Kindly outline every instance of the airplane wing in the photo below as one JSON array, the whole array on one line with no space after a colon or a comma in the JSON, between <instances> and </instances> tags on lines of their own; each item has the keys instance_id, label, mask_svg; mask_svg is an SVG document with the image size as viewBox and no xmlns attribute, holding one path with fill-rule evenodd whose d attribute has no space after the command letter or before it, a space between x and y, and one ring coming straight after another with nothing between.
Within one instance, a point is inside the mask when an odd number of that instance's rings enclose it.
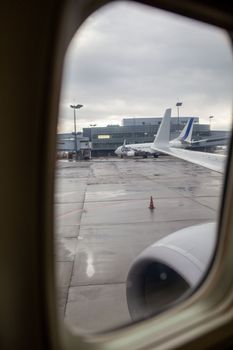
<instances>
[{"instance_id":1,"label":"airplane wing","mask_svg":"<svg viewBox=\"0 0 233 350\"><path fill-rule=\"evenodd\" d=\"M226 160L226 156L218 154L194 151L177 148L169 147L170 125L171 113L171 109L166 109L162 122L160 126L154 142L151 147L153 150L173 156L190 162L207 168L214 171L218 172L223 173L225 165Z\"/></svg>"},{"instance_id":2,"label":"airplane wing","mask_svg":"<svg viewBox=\"0 0 233 350\"><path fill-rule=\"evenodd\" d=\"M200 152L182 149L166 147L165 146L158 147L160 146L156 147L152 147L159 152L173 156L183 160L189 161L190 162L204 167L217 172L222 173L223 173L225 167L226 157L227 156L223 155L211 153Z\"/></svg>"}]
</instances>

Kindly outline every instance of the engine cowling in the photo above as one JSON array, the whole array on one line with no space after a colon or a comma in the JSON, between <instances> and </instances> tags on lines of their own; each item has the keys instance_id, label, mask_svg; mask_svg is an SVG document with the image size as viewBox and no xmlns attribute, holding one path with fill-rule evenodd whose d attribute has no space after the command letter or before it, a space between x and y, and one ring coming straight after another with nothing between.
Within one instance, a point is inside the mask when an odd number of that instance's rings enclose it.
<instances>
[{"instance_id":1,"label":"engine cowling","mask_svg":"<svg viewBox=\"0 0 233 350\"><path fill-rule=\"evenodd\" d=\"M216 223L208 223L200 225L189 227L175 232L160 240L151 246L145 249L135 260L128 273L126 290L127 294L127 300L129 312L133 321L137 321L159 313L166 309L183 298L190 289L197 286L203 277L212 259L216 241Z\"/></svg>"},{"instance_id":2,"label":"engine cowling","mask_svg":"<svg viewBox=\"0 0 233 350\"><path fill-rule=\"evenodd\" d=\"M135 156L135 151L133 150L129 150L131 151L127 151L126 154L128 157L132 157Z\"/></svg>"}]
</instances>

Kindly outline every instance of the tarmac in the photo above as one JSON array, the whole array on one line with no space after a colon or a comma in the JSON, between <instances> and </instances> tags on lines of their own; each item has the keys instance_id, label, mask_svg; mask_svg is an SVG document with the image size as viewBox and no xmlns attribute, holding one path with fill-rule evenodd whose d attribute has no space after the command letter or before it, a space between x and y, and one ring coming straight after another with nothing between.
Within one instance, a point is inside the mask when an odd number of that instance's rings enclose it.
<instances>
[{"instance_id":1,"label":"tarmac","mask_svg":"<svg viewBox=\"0 0 233 350\"><path fill-rule=\"evenodd\" d=\"M57 161L55 196L54 200L55 212L55 256L57 275L58 301L59 314L69 326L73 327L81 334L101 332L125 325L131 322L127 306L126 295L126 278L131 265L140 252L161 238L179 229L198 224L217 220L222 188L222 179L223 175L193 164L166 156L162 156L157 159L152 158L144 159L134 159L102 158L76 162ZM156 209L149 210L150 199L152 195Z\"/></svg>"}]
</instances>

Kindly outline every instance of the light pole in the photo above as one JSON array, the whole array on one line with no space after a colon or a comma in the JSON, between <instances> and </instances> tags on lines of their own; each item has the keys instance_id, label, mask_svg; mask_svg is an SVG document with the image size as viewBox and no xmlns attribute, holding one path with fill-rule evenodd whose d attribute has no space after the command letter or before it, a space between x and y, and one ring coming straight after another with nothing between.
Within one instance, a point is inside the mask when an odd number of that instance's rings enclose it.
<instances>
[{"instance_id":1,"label":"light pole","mask_svg":"<svg viewBox=\"0 0 233 350\"><path fill-rule=\"evenodd\" d=\"M83 105L79 104L75 105L70 105L70 106L74 111L74 146L75 154L75 158L77 158L77 139L76 124L76 109L79 109L83 107Z\"/></svg>"},{"instance_id":2,"label":"light pole","mask_svg":"<svg viewBox=\"0 0 233 350\"><path fill-rule=\"evenodd\" d=\"M210 131L211 129L211 119L215 118L214 117L213 115L208 117L210 118L209 119L210 123L209 121L210 127Z\"/></svg>"},{"instance_id":3,"label":"light pole","mask_svg":"<svg viewBox=\"0 0 233 350\"><path fill-rule=\"evenodd\" d=\"M91 135L90 139L91 137L91 143L92 141L92 127L95 127L97 125L95 124L91 124L89 125L91 128Z\"/></svg>"},{"instance_id":4,"label":"light pole","mask_svg":"<svg viewBox=\"0 0 233 350\"><path fill-rule=\"evenodd\" d=\"M178 133L180 131L180 127L179 116L179 107L183 106L182 105L182 102L177 102L176 104L177 110L178 124Z\"/></svg>"}]
</instances>

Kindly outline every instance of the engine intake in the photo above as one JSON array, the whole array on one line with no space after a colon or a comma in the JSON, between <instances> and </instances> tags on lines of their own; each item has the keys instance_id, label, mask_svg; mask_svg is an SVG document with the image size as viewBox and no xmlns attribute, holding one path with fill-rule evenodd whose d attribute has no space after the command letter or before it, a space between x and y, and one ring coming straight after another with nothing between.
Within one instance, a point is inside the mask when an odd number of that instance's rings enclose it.
<instances>
[{"instance_id":1,"label":"engine intake","mask_svg":"<svg viewBox=\"0 0 233 350\"><path fill-rule=\"evenodd\" d=\"M132 320L137 321L157 314L165 310L183 299L190 289L198 285L207 270L213 255L216 239L216 227L214 223L210 223L201 225L189 227L171 234L147 248L140 254L131 267L127 279L127 291L126 289L128 307Z\"/></svg>"}]
</instances>

